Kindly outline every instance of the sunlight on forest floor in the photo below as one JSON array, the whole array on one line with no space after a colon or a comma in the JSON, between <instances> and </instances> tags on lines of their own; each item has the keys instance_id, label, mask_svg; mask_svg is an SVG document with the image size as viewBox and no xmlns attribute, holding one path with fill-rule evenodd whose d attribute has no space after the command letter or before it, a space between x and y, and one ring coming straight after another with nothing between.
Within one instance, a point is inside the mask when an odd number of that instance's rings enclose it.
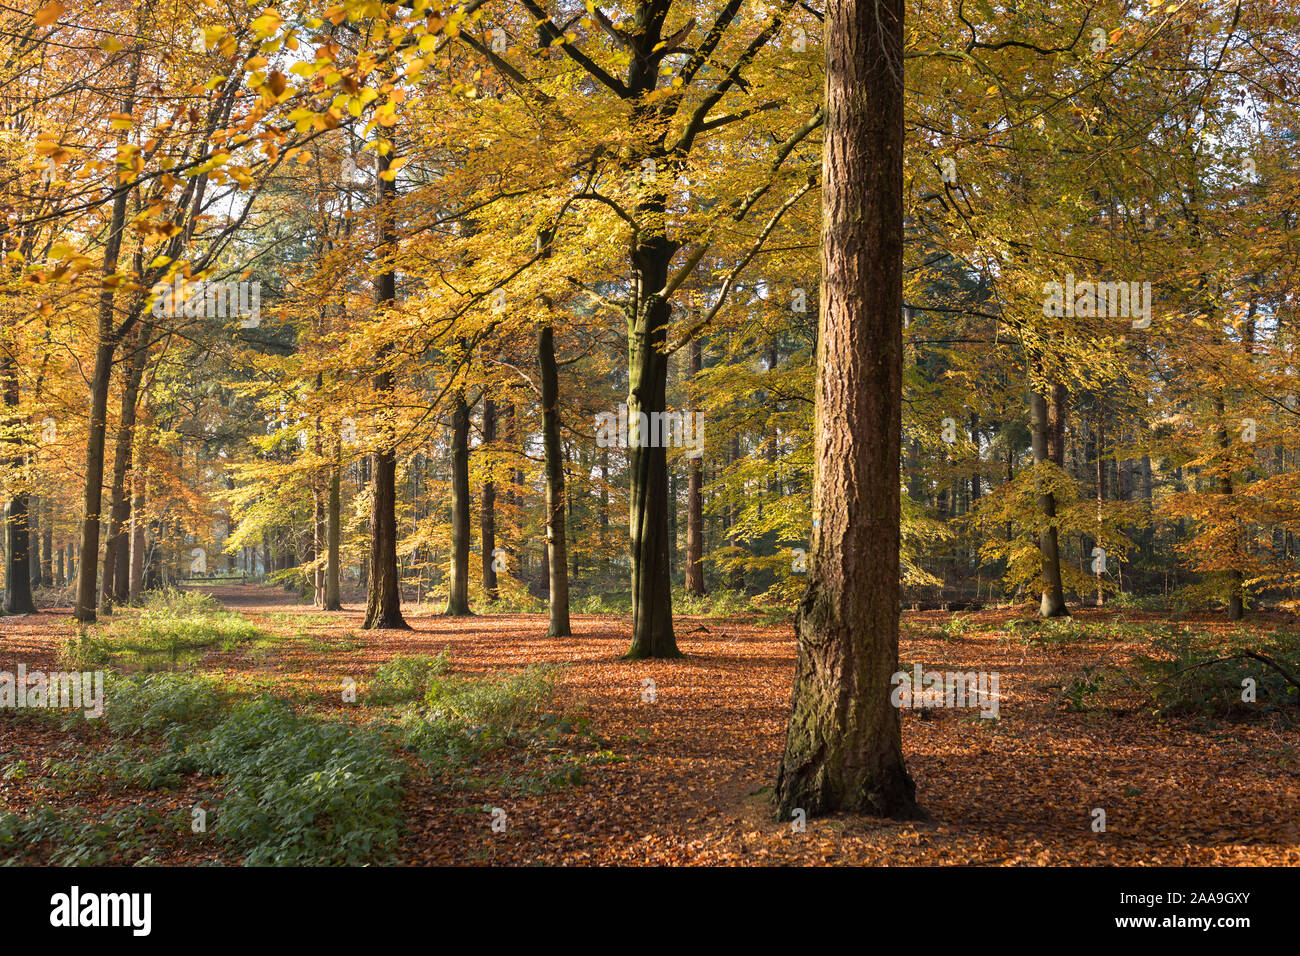
<instances>
[{"instance_id":1,"label":"sunlight on forest floor","mask_svg":"<svg viewBox=\"0 0 1300 956\"><path fill-rule=\"evenodd\" d=\"M452 772L433 771L408 754L398 863L556 863L1169 864L1300 864L1294 701L1247 716L1193 712L1159 717L1133 662L1183 629L1210 643L1263 642L1297 627L1289 615L1254 615L1242 627L1195 614L1179 621L1141 611L1079 610L1071 624L1037 625L1023 608L954 615L940 611L904 614L899 668L999 674L998 717L948 709L903 712L905 758L930 821L899 823L847 816L810 820L805 833L772 819L770 788L783 743L796 648L791 626L760 627L747 617L677 619L682 660L620 661L631 637L625 617L577 615L572 639L548 640L545 615L414 616L412 632L364 632L356 604L333 616L291 603L283 591L249 585L216 591L269 638L209 652L183 667L209 675L229 695L269 693L289 699L299 712L330 720L367 720L366 690L376 667L397 657L447 655L450 674L501 678L534 665L554 666L562 733L498 750ZM119 811L145 805L162 813L138 823L152 832L109 846L100 862L241 862L229 847L167 828L212 793L214 780L186 776L174 789L123 788L60 778L51 768L92 746L52 721L7 712L0 719L0 808L21 812L35 805ZM2 622L14 663L54 670L74 627L67 608ZM361 704L343 701L345 681L356 681ZM493 807L505 811L506 832L491 829ZM1106 811L1106 832L1091 828L1096 808ZM564 767L564 774L538 775L538 767Z\"/></svg>"}]
</instances>

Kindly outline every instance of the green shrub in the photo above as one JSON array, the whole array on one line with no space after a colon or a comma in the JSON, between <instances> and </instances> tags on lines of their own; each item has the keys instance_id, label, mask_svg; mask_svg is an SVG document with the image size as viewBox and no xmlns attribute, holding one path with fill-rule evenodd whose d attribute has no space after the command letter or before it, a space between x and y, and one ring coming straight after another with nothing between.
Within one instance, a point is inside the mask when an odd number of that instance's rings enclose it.
<instances>
[{"instance_id":1,"label":"green shrub","mask_svg":"<svg viewBox=\"0 0 1300 956\"><path fill-rule=\"evenodd\" d=\"M703 596L692 595L683 589L673 591L673 606L675 613L683 615L717 616L722 617L739 615L753 612L750 596L742 591L722 590L711 591Z\"/></svg>"},{"instance_id":2,"label":"green shrub","mask_svg":"<svg viewBox=\"0 0 1300 956\"><path fill-rule=\"evenodd\" d=\"M105 689L104 724L116 736L135 736L152 733L172 733L189 725L203 725L213 723L223 705L215 681L209 677L178 673L161 672L157 673L119 676L111 675Z\"/></svg>"},{"instance_id":3,"label":"green shrub","mask_svg":"<svg viewBox=\"0 0 1300 956\"><path fill-rule=\"evenodd\" d=\"M396 728L399 741L427 761L440 765L452 765L521 739L539 723L544 708L553 700L556 675L552 667L532 667L502 680L485 678L473 679L437 676L428 684L423 705L408 708L401 716Z\"/></svg>"},{"instance_id":4,"label":"green shrub","mask_svg":"<svg viewBox=\"0 0 1300 956\"><path fill-rule=\"evenodd\" d=\"M449 650L435 656L420 655L395 657L378 667L369 681L366 696L367 703L388 704L416 700L423 697L430 683L435 677L445 674L449 665Z\"/></svg>"},{"instance_id":5,"label":"green shrub","mask_svg":"<svg viewBox=\"0 0 1300 956\"><path fill-rule=\"evenodd\" d=\"M1103 666L1084 666L1063 686L1062 695L1069 710L1076 712L1085 712L1093 708L1097 699L1107 687L1107 678Z\"/></svg>"},{"instance_id":6,"label":"green shrub","mask_svg":"<svg viewBox=\"0 0 1300 956\"><path fill-rule=\"evenodd\" d=\"M975 630L971 615L953 614L949 619L925 631L923 636L948 642L955 642L963 640L969 631Z\"/></svg>"},{"instance_id":7,"label":"green shrub","mask_svg":"<svg viewBox=\"0 0 1300 956\"><path fill-rule=\"evenodd\" d=\"M248 865L358 864L389 859L401 834L402 765L384 750L385 741L378 732L345 724L316 722L296 715L286 702L267 697L234 709L197 751L197 765L203 772L223 777L224 796L217 809L214 833L244 849Z\"/></svg>"},{"instance_id":8,"label":"green shrub","mask_svg":"<svg viewBox=\"0 0 1300 956\"><path fill-rule=\"evenodd\" d=\"M1300 671L1300 635L1289 632L1252 632L1239 630L1223 639L1182 631L1156 637L1151 644L1152 653L1139 656L1135 661L1145 679L1157 713L1165 715L1261 716L1281 708L1294 712L1298 689L1288 682L1274 669L1254 659L1233 657L1247 649L1266 654L1293 673ZM1242 700L1246 678L1255 681L1255 701Z\"/></svg>"},{"instance_id":9,"label":"green shrub","mask_svg":"<svg viewBox=\"0 0 1300 956\"><path fill-rule=\"evenodd\" d=\"M191 662L204 651L215 649L229 651L241 646L268 639L268 635L239 614L225 609L209 596L179 591L166 591L151 596L138 612L124 611L96 630L83 632L67 642L60 657L66 666L78 668L97 667L112 663L137 669L156 670Z\"/></svg>"},{"instance_id":10,"label":"green shrub","mask_svg":"<svg viewBox=\"0 0 1300 956\"><path fill-rule=\"evenodd\" d=\"M620 615L631 613L631 603L630 596L625 593L608 593L601 592L587 594L571 599L571 611L576 614L613 614Z\"/></svg>"},{"instance_id":11,"label":"green shrub","mask_svg":"<svg viewBox=\"0 0 1300 956\"><path fill-rule=\"evenodd\" d=\"M102 865L120 857L123 851L140 850L148 844L151 831L165 830L179 831L178 811L167 812L136 805L95 814L78 807L62 811L43 804L24 813L0 812L0 854L4 854L1 865L16 865L19 855L39 844L47 844L50 848L49 863L57 866Z\"/></svg>"}]
</instances>

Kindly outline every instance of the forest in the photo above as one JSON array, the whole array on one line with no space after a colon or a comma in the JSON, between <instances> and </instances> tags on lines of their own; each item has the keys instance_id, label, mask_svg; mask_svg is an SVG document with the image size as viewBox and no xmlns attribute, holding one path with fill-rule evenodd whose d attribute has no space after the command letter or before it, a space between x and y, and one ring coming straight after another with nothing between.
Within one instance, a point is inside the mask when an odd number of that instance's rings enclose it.
<instances>
[{"instance_id":1,"label":"forest","mask_svg":"<svg viewBox=\"0 0 1300 956\"><path fill-rule=\"evenodd\" d=\"M0 7L0 471L0 862L25 866L672 865L1296 866L1300 858L1300 111L1300 4L1287 0L15 0Z\"/></svg>"}]
</instances>

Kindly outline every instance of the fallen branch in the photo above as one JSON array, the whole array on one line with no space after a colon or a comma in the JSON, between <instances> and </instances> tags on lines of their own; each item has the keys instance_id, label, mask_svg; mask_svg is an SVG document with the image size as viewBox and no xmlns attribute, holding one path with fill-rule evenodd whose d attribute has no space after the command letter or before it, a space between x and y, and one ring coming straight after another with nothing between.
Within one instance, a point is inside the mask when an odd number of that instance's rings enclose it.
<instances>
[{"instance_id":1,"label":"fallen branch","mask_svg":"<svg viewBox=\"0 0 1300 956\"><path fill-rule=\"evenodd\" d=\"M1181 675L1197 668L1235 660L1248 659L1256 660L1275 670L1290 684L1300 690L1300 680L1285 667L1266 655L1253 651L1245 651L1240 653L1199 662L1172 674L1165 680L1158 683L1166 683Z\"/></svg>"}]
</instances>

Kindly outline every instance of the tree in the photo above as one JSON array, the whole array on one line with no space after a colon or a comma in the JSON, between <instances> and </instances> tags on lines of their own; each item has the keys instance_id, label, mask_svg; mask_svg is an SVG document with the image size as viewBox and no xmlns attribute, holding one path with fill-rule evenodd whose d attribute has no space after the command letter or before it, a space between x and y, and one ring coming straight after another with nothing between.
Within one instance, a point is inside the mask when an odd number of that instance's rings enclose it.
<instances>
[{"instance_id":1,"label":"tree","mask_svg":"<svg viewBox=\"0 0 1300 956\"><path fill-rule=\"evenodd\" d=\"M372 497L370 517L370 556L366 614L363 627L367 628L409 629L402 614L399 569L397 559L396 484L396 464L395 441L390 428L384 428L381 443L371 457ZM382 254L389 257L374 280L377 309L392 308L396 298L396 286L391 247L396 244L394 200L397 192L395 179L383 175L390 167L389 155L383 153L378 159L376 181L377 225ZM374 376L374 387L381 400L392 387L393 372L387 367L388 355L380 355L381 370Z\"/></svg>"},{"instance_id":2,"label":"tree","mask_svg":"<svg viewBox=\"0 0 1300 956\"><path fill-rule=\"evenodd\" d=\"M822 286L817 358L815 474L811 563L808 586L797 611L798 658L785 749L775 785L778 814L786 820L799 808L812 815L845 810L898 817L918 814L914 785L903 764L899 710L891 705L891 676L898 666L903 237L903 0L830 0L826 9L826 128L823 165Z\"/></svg>"}]
</instances>

